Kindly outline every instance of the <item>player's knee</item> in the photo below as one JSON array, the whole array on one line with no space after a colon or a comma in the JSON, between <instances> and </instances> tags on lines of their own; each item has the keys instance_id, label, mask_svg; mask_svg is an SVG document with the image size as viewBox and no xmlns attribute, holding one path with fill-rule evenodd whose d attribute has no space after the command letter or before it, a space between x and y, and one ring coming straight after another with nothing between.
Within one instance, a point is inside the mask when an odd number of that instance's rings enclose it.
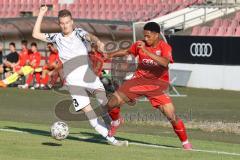
<instances>
[{"instance_id":1,"label":"player's knee","mask_svg":"<svg viewBox=\"0 0 240 160\"><path fill-rule=\"evenodd\" d=\"M171 123L176 123L177 121L177 117L174 110L168 108L164 106L162 106L158 108L160 109L160 110L166 117Z\"/></svg>"},{"instance_id":2,"label":"player's knee","mask_svg":"<svg viewBox=\"0 0 240 160\"><path fill-rule=\"evenodd\" d=\"M103 106L107 104L108 102L108 100L105 92L103 91L96 91L95 95L99 104Z\"/></svg>"},{"instance_id":3,"label":"player's knee","mask_svg":"<svg viewBox=\"0 0 240 160\"><path fill-rule=\"evenodd\" d=\"M176 124L178 120L177 116L174 114L167 116L167 118L172 124Z\"/></svg>"}]
</instances>

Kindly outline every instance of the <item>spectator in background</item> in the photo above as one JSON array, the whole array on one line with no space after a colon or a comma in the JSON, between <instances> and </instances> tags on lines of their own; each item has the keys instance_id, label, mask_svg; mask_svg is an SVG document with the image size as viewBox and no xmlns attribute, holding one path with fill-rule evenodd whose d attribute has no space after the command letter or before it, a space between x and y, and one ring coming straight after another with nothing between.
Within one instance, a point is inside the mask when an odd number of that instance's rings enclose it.
<instances>
[{"instance_id":1,"label":"spectator in background","mask_svg":"<svg viewBox=\"0 0 240 160\"><path fill-rule=\"evenodd\" d=\"M37 45L35 42L32 42L31 45L31 53L28 54L28 62L29 62L28 66L30 66L33 70L34 71L29 74L25 84L19 88L24 88L24 89L28 88L33 81L34 77L35 74L36 80L36 84L35 84L33 89L38 88L40 87L40 83L41 77L40 71L36 71L39 70L39 66L41 61L41 54L38 50Z\"/></svg>"},{"instance_id":2,"label":"spectator in background","mask_svg":"<svg viewBox=\"0 0 240 160\"><path fill-rule=\"evenodd\" d=\"M12 43L9 43L9 47L10 53L4 58L3 63L3 67L5 75L5 77L11 76L10 75L13 70L13 69L16 65L19 59L19 56L17 52L16 51L16 47L14 42L10 42Z\"/></svg>"},{"instance_id":3,"label":"spectator in background","mask_svg":"<svg viewBox=\"0 0 240 160\"><path fill-rule=\"evenodd\" d=\"M62 82L63 82L62 76L61 74L62 64L59 58L58 51L54 46L53 43L49 43L51 42L47 43L47 49L50 53L48 57L48 61L42 68L41 84L40 87L42 89L46 89L47 83L48 85L48 88L52 88L56 82L59 76ZM49 84L48 84L49 80L50 76L51 78L51 80Z\"/></svg>"},{"instance_id":4,"label":"spectator in background","mask_svg":"<svg viewBox=\"0 0 240 160\"><path fill-rule=\"evenodd\" d=\"M22 76L26 76L34 73L34 69L35 68L31 67L38 63L36 62L30 62L31 58L30 55L32 52L28 50L27 46L27 42L28 41L24 40L22 42L22 50L19 54L19 60L18 62L14 68L14 73L10 76L5 79L0 81L0 87L6 87L11 84L15 82Z\"/></svg>"},{"instance_id":5,"label":"spectator in background","mask_svg":"<svg viewBox=\"0 0 240 160\"><path fill-rule=\"evenodd\" d=\"M3 48L1 44L0 45L0 74L4 73L3 72L3 68L2 59L3 56L2 55L2 50Z\"/></svg>"},{"instance_id":6,"label":"spectator in background","mask_svg":"<svg viewBox=\"0 0 240 160\"><path fill-rule=\"evenodd\" d=\"M21 49L22 49L18 55L19 55L19 59L18 62L13 69L14 72L16 72L20 71L22 67L28 64L28 61L29 57L28 57L31 52L27 47L28 43L27 40L22 40L21 43Z\"/></svg>"}]
</instances>

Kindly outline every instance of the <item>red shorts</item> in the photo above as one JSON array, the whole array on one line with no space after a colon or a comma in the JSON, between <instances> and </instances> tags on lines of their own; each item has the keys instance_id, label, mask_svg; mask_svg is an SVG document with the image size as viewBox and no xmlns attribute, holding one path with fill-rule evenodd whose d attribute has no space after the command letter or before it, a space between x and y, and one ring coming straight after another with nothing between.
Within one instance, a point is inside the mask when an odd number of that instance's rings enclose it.
<instances>
[{"instance_id":1,"label":"red shorts","mask_svg":"<svg viewBox=\"0 0 240 160\"><path fill-rule=\"evenodd\" d=\"M162 106L167 104L172 103L171 99L165 92L167 91L169 84L168 82L158 79L149 79L142 77L138 78L136 78L129 80L126 81L119 87L118 92L119 92L125 96L127 96L131 101L134 100L139 97L144 96L149 100L153 107L158 108L156 107Z\"/></svg>"}]
</instances>

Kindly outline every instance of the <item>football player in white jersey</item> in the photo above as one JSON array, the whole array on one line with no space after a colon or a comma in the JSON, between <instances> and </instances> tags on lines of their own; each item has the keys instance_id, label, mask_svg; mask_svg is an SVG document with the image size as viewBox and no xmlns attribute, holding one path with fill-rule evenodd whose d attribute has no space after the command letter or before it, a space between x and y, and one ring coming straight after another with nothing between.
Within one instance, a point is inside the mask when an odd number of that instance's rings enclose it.
<instances>
[{"instance_id":1,"label":"football player in white jersey","mask_svg":"<svg viewBox=\"0 0 240 160\"><path fill-rule=\"evenodd\" d=\"M107 99L103 85L97 76L93 72L90 68L88 61L88 52L90 49L90 44L93 43L97 44L99 51L104 51L104 44L95 36L87 32L80 28L74 28L74 23L70 11L64 10L59 11L58 16L59 25L61 29L62 33L42 33L40 28L44 16L48 9L48 7L46 6L41 7L34 27L32 35L35 38L43 41L55 43L59 52L59 57L63 64L64 76L66 80L66 84L71 95L73 100L73 104L76 111L83 111L88 118L91 125L96 131L100 134L111 144L115 146L127 146L129 142L125 141L118 141L113 137L108 137L108 130L106 125L100 123L95 112L90 104L89 93L95 95L99 103L103 106L107 103Z\"/></svg>"}]
</instances>

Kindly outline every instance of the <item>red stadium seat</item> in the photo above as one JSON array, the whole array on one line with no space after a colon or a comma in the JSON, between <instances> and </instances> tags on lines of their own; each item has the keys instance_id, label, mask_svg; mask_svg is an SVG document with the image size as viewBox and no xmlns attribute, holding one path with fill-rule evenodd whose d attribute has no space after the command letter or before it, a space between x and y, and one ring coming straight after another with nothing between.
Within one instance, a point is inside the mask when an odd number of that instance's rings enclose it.
<instances>
[{"instance_id":1,"label":"red stadium seat","mask_svg":"<svg viewBox=\"0 0 240 160\"><path fill-rule=\"evenodd\" d=\"M222 19L215 19L213 25L213 27L217 27L216 28L221 26L222 24Z\"/></svg>"},{"instance_id":2,"label":"red stadium seat","mask_svg":"<svg viewBox=\"0 0 240 160\"><path fill-rule=\"evenodd\" d=\"M240 27L239 25L236 29L236 31L234 35L236 36L240 36Z\"/></svg>"},{"instance_id":3,"label":"red stadium seat","mask_svg":"<svg viewBox=\"0 0 240 160\"><path fill-rule=\"evenodd\" d=\"M225 32L224 36L234 36L235 32L235 28L228 27L226 32Z\"/></svg>"},{"instance_id":4,"label":"red stadium seat","mask_svg":"<svg viewBox=\"0 0 240 160\"><path fill-rule=\"evenodd\" d=\"M208 33L207 32L207 36L215 36L218 30L218 28L214 27L210 27L210 29Z\"/></svg>"},{"instance_id":5,"label":"red stadium seat","mask_svg":"<svg viewBox=\"0 0 240 160\"><path fill-rule=\"evenodd\" d=\"M227 30L226 29L225 27L219 27L218 32L217 30L216 36L224 36L225 35Z\"/></svg>"},{"instance_id":6,"label":"red stadium seat","mask_svg":"<svg viewBox=\"0 0 240 160\"><path fill-rule=\"evenodd\" d=\"M205 27L202 27L198 35L201 36L206 36L208 34L209 30L210 30L208 26L203 26Z\"/></svg>"},{"instance_id":7,"label":"red stadium seat","mask_svg":"<svg viewBox=\"0 0 240 160\"><path fill-rule=\"evenodd\" d=\"M184 2L184 0L175 0L175 3L178 4L183 4Z\"/></svg>"},{"instance_id":8,"label":"red stadium seat","mask_svg":"<svg viewBox=\"0 0 240 160\"><path fill-rule=\"evenodd\" d=\"M240 20L240 12L237 12L235 15L234 19L239 20Z\"/></svg>"},{"instance_id":9,"label":"red stadium seat","mask_svg":"<svg viewBox=\"0 0 240 160\"><path fill-rule=\"evenodd\" d=\"M228 19L224 19L222 22L222 25L221 26L226 28L230 25L230 21Z\"/></svg>"},{"instance_id":10,"label":"red stadium seat","mask_svg":"<svg viewBox=\"0 0 240 160\"><path fill-rule=\"evenodd\" d=\"M229 27L234 28L235 28L239 25L239 21L238 20L234 20L234 18L231 22L231 25L230 23Z\"/></svg>"},{"instance_id":11,"label":"red stadium seat","mask_svg":"<svg viewBox=\"0 0 240 160\"><path fill-rule=\"evenodd\" d=\"M162 15L166 14L181 8L186 3L194 3L198 0L182 0L171 0L167 1L159 0L74 0L74 4L69 5L63 4L65 5L59 5L58 0L5 0L0 0L0 8L1 6L0 15L2 17L13 17L18 16L20 12L28 11L32 12L36 17L39 7L44 4L51 5L53 6L53 10L47 13L47 16L57 16L58 11L63 9L67 9L71 10L75 18L101 19L107 19L111 20L112 18L115 20L137 20L140 18L143 20L148 20L156 17Z\"/></svg>"}]
</instances>

